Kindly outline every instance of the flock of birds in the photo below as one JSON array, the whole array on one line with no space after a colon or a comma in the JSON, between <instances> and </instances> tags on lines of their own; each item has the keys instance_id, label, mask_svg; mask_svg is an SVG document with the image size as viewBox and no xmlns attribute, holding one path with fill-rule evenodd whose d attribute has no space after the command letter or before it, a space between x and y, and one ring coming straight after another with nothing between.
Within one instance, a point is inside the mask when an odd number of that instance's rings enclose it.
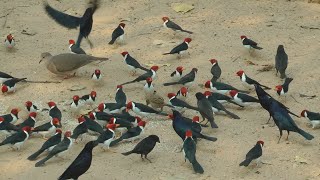
<instances>
[{"instance_id":1,"label":"flock of birds","mask_svg":"<svg viewBox=\"0 0 320 180\"><path fill-rule=\"evenodd\" d=\"M306 140L313 140L313 136L298 127L290 115L298 117L305 117L311 121L313 129L320 125L320 114L303 110L299 116L290 111L290 109L267 93L264 89L271 89L246 75L242 69L236 73L247 90L240 90L228 84L221 82L220 77L222 72L216 59L210 59L212 79L204 83L204 87L212 90L194 94L197 100L197 106L189 105L186 100L190 95L188 91L194 82L198 69L194 67L189 73L184 74L182 66L177 67L175 71L171 73L172 82L164 83L163 86L179 85L178 93L168 93L168 102L156 91L153 82L157 75L158 66L153 66L149 69L144 67L126 51L121 54L133 74L139 69L146 72L131 81L116 86L115 103L102 103L87 114L80 114L81 108L95 105L97 93L93 91L89 94L82 96L75 95L70 106L73 114L78 117L79 124L72 131L66 131L62 140L62 114L55 102L48 102L50 121L36 127L36 117L40 110L37 106L30 101L25 103L25 107L30 114L28 118L21 123L17 124L19 110L15 108L8 114L0 116L0 131L6 135L0 146L7 144L18 150L30 136L42 135L46 140L38 151L29 156L27 160L34 161L44 152L49 152L35 164L36 167L43 166L48 160L69 150L74 142L80 139L85 134L96 136L96 140L88 142L78 156L58 179L76 179L87 171L91 165L93 148L100 145L106 150L125 140L133 142L143 134L146 123L143 119L152 115L166 116L172 120L172 126L177 135L182 139L184 156L192 165L196 173L204 173L204 169L196 159L197 139L203 139L214 142L217 138L203 134L201 129L207 127L209 122L211 128L219 128L214 118L215 114L225 114L233 119L241 119L238 115L226 109L223 104L230 103L242 108L254 103L260 103L273 119L280 132L279 143L284 130L288 133L287 140L290 132L300 133ZM99 0L92 0L82 17L76 17L61 12L51 7L48 3L44 3L44 8L48 15L61 25L68 28L76 28L80 25L80 31L77 41L69 40L71 53L65 53L54 56L47 52L41 54L40 64L43 60L49 72L69 78L75 75L76 70L85 65L95 61L105 61L109 59L87 55L80 45L83 38L87 39L91 47L94 46L88 38L92 28L93 15L99 6ZM285 79L283 84L275 87L279 96L285 96L288 92L290 83L293 79L287 78L285 72L288 65L288 58L283 46L279 45L275 58L275 66L277 73L280 72L280 78ZM158 135L150 135L142 140L131 150L122 154L126 156L133 153L140 154L142 159L150 161L147 156L160 141ZM144 81L145 104L132 101L128 102L123 86L129 84ZM16 89L16 84L21 81L27 81L26 78L17 78L0 71L0 79L2 93L14 93ZM259 166L259 160L262 155L263 141L259 140L251 150L247 153L244 161L239 166L248 166L253 160L257 160L256 165ZM164 55L169 54L178 54L179 59L188 49L192 38L186 38L183 42ZM125 24L121 23L113 32L109 44L119 43L123 42ZM192 32L183 29L167 17L163 17L164 26L175 31L180 31L191 34ZM257 43L242 35L241 40L244 47L248 48L250 53L256 49L261 50ZM202 118L195 116L191 119L182 115L187 109L199 112ZM5 40L6 47L10 49L14 48L15 42L14 38L10 33ZM102 78L100 70L96 69L92 75L92 79L99 82ZM172 114L168 114L163 111L164 106L172 108ZM248 95L253 89L256 93L258 98ZM128 112L133 111L135 116ZM116 136L117 131L120 135Z\"/></svg>"}]
</instances>

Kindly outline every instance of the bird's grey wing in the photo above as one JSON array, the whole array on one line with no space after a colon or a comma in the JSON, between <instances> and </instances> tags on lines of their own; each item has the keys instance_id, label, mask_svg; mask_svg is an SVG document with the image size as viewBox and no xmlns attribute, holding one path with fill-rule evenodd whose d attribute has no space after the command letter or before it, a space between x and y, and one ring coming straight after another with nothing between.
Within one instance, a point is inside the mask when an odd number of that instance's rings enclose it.
<instances>
[{"instance_id":1,"label":"bird's grey wing","mask_svg":"<svg viewBox=\"0 0 320 180\"><path fill-rule=\"evenodd\" d=\"M77 69L83 66L92 62L94 60L88 56L84 54L79 54L63 53L65 54L60 54L52 57L52 60L51 60L55 67L58 72L63 72L72 71Z\"/></svg>"}]
</instances>

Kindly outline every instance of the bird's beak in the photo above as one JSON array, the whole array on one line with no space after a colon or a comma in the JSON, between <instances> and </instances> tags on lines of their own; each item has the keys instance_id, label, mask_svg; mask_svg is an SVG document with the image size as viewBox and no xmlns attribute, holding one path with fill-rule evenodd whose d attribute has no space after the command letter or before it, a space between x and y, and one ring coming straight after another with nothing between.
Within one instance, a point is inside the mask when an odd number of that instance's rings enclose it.
<instances>
[{"instance_id":1,"label":"bird's beak","mask_svg":"<svg viewBox=\"0 0 320 180\"><path fill-rule=\"evenodd\" d=\"M126 112L129 112L129 110L130 109L126 108Z\"/></svg>"},{"instance_id":2,"label":"bird's beak","mask_svg":"<svg viewBox=\"0 0 320 180\"><path fill-rule=\"evenodd\" d=\"M116 127L119 127L120 125L121 124L116 124Z\"/></svg>"},{"instance_id":3,"label":"bird's beak","mask_svg":"<svg viewBox=\"0 0 320 180\"><path fill-rule=\"evenodd\" d=\"M159 143L160 143L160 140L156 141Z\"/></svg>"}]
</instances>

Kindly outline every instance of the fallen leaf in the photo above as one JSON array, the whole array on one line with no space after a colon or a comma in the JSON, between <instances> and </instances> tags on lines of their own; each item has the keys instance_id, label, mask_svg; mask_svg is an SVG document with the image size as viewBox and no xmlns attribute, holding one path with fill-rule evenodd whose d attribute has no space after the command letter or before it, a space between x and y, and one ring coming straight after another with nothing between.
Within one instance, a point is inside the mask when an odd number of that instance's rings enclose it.
<instances>
[{"instance_id":1,"label":"fallen leaf","mask_svg":"<svg viewBox=\"0 0 320 180\"><path fill-rule=\"evenodd\" d=\"M165 43L163 40L154 40L153 43L155 45L161 45Z\"/></svg>"},{"instance_id":2,"label":"fallen leaf","mask_svg":"<svg viewBox=\"0 0 320 180\"><path fill-rule=\"evenodd\" d=\"M153 63L155 62L151 61L150 62L145 64L146 66L151 67L155 65L162 67L167 66L165 67L169 67L172 65L168 63L161 64L159 63Z\"/></svg>"},{"instance_id":3,"label":"fallen leaf","mask_svg":"<svg viewBox=\"0 0 320 180\"><path fill-rule=\"evenodd\" d=\"M174 11L179 12L186 13L194 9L194 6L192 5L187 4L183 3L173 3L172 2L171 7Z\"/></svg>"},{"instance_id":4,"label":"fallen leaf","mask_svg":"<svg viewBox=\"0 0 320 180\"><path fill-rule=\"evenodd\" d=\"M295 162L297 162L301 164L308 164L306 159L303 158L299 156L295 156Z\"/></svg>"},{"instance_id":5,"label":"fallen leaf","mask_svg":"<svg viewBox=\"0 0 320 180\"><path fill-rule=\"evenodd\" d=\"M249 60L248 60L245 62L249 65L259 65L257 64L256 64Z\"/></svg>"},{"instance_id":6,"label":"fallen leaf","mask_svg":"<svg viewBox=\"0 0 320 180\"><path fill-rule=\"evenodd\" d=\"M74 85L70 88L68 88L68 90L73 91L79 91L85 89L86 89L86 87L81 85Z\"/></svg>"},{"instance_id":7,"label":"fallen leaf","mask_svg":"<svg viewBox=\"0 0 320 180\"><path fill-rule=\"evenodd\" d=\"M264 66L264 67L257 70L257 71L262 72L270 71L275 67L271 64L267 65L261 65Z\"/></svg>"}]
</instances>

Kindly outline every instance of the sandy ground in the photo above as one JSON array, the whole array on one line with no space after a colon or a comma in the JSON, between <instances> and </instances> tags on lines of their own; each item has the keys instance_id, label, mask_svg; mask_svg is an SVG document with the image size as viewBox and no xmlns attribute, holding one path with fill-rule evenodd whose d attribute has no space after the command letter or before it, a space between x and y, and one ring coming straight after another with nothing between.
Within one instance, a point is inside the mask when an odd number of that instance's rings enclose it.
<instances>
[{"instance_id":1,"label":"sandy ground","mask_svg":"<svg viewBox=\"0 0 320 180\"><path fill-rule=\"evenodd\" d=\"M82 46L87 52L96 56L110 57L111 61L100 64L92 64L80 69L77 77L65 80L49 73L40 62L40 53L47 51L56 54L68 52L68 42L70 38L76 39L78 30L68 30L58 25L45 14L40 0L20 0L1 2L0 16L10 13L5 26L0 32L2 38L10 32L15 36L17 43L16 52L9 52L2 46L0 50L0 70L18 77L26 77L30 80L39 80L62 81L62 84L20 84L16 93L6 96L0 95L0 112L5 115L10 107L20 107L28 100L34 101L39 107L46 107L46 103L52 100L58 103L60 109L64 110L63 114L64 130L71 129L77 124L76 119L70 116L67 104L75 94L84 95L95 89L98 94L98 102L114 102L116 85L132 79L119 53L126 50L143 64L170 64L170 67L160 67L158 79L154 82L158 90L164 95L169 92L176 92L178 87L162 87L162 83L171 80L169 75L178 65L183 65L188 73L194 66L199 69L195 85L189 95L188 101L195 106L195 92L204 91L199 85L211 78L209 58L217 58L223 71L222 80L242 89L239 79L234 74L241 68L250 76L266 85L273 87L281 83L274 70L262 73L257 71L266 64L273 64L277 45L283 44L289 57L288 76L294 78L290 88L290 93L295 99L288 97L286 103L295 113L300 113L304 108L314 111L319 111L319 98L309 99L299 97L299 93L316 96L320 89L319 82L319 29L303 29L299 26L315 27L319 28L320 6L300 1L270 0L241 0L233 1L217 0L185 1L185 3L194 4L195 9L185 14L176 13L170 8L171 0L104 1L101 7L94 16L94 27L90 36L95 46L92 50L84 40ZM218 142L199 141L196 157L206 172L202 175L195 175L190 164L184 162L183 154L174 152L175 148L182 143L171 127L171 121L159 116L149 117L144 136L157 133L161 141L149 156L153 163L143 162L137 154L125 157L120 153L131 149L135 144L125 143L111 149L117 153L104 152L99 148L94 149L93 166L79 179L254 179L320 179L319 129L314 130L309 127L306 119L295 119L298 125L315 136L314 141L306 141L299 135L292 132L287 143L284 139L277 145L279 133L277 128L264 125L269 115L258 105L241 110L229 104L228 108L240 116L241 120L233 120L223 116L215 116L219 129L205 129L204 133L218 137ZM11 151L8 146L0 147L0 179L56 179L79 153L88 139L81 143L73 146L65 159L54 158L46 163L45 167L35 168L34 163L25 159L45 141L39 138L30 138L20 152ZM194 32L188 57L178 61L174 56L161 56L189 35L181 33L174 34L162 28L161 16L167 16L186 29ZM259 168L245 168L237 166L257 140L264 140L265 144L262 161L266 163ZM107 45L113 30L122 19L130 20L126 27L126 45L118 47ZM85 1L50 1L51 5L68 13L80 16L86 8ZM241 44L240 35L246 35L259 43L264 48L251 57ZM141 83L125 86L124 90L130 100L144 102ZM94 86L89 77L95 68L100 68L104 75L104 86ZM71 92L67 89L75 85L86 86L85 90ZM38 117L39 124L49 121L48 115L44 113ZM21 34L22 30L37 33L33 36ZM187 111L184 115L191 117L197 114L193 111ZM154 45L156 39L164 42L162 46ZM245 61L251 61L258 65L248 65ZM276 92L270 89L269 93L276 96ZM5 23L5 18L1 17L0 24ZM301 159L307 163L296 162Z\"/></svg>"}]
</instances>

